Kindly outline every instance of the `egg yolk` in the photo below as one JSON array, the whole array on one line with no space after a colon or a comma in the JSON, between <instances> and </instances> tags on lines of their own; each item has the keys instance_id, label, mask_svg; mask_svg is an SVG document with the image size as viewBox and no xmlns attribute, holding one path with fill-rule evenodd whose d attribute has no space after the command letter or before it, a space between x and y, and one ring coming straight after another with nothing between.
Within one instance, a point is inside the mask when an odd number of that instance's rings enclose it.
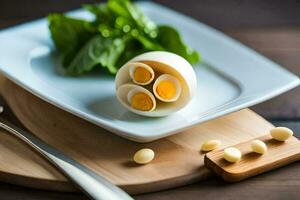
<instances>
[{"instance_id":1,"label":"egg yolk","mask_svg":"<svg viewBox=\"0 0 300 200\"><path fill-rule=\"evenodd\" d=\"M151 98L146 94L142 92L138 92L132 96L131 101L131 106L134 108L138 110L144 111L148 111L152 109L153 107L153 102Z\"/></svg>"},{"instance_id":2,"label":"egg yolk","mask_svg":"<svg viewBox=\"0 0 300 200\"><path fill-rule=\"evenodd\" d=\"M156 92L162 99L169 100L175 97L176 93L176 86L174 82L166 80L162 80L164 81L159 82L156 88Z\"/></svg>"},{"instance_id":3,"label":"egg yolk","mask_svg":"<svg viewBox=\"0 0 300 200\"><path fill-rule=\"evenodd\" d=\"M145 83L149 81L152 77L152 74L146 69L142 67L137 67L134 72L134 75L133 76L135 81L141 83Z\"/></svg>"}]
</instances>

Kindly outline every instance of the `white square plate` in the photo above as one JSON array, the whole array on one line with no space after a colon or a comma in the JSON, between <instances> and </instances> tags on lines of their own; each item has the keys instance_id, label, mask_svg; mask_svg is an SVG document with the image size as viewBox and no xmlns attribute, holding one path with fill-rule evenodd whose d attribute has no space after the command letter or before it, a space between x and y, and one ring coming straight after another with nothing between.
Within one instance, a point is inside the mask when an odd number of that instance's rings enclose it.
<instances>
[{"instance_id":1,"label":"white square plate","mask_svg":"<svg viewBox=\"0 0 300 200\"><path fill-rule=\"evenodd\" d=\"M267 59L221 33L197 21L171 10L151 2L142 2L138 5L150 18L160 24L170 24L177 28L183 36L185 41L200 52L204 62L195 67L198 80L198 94L186 108L170 116L161 118L148 118L139 116L129 112L120 105L115 98L114 81L113 77L96 74L79 77L65 77L59 74L56 70L60 63L49 35L47 20L43 19L28 23L4 30L0 32L0 69L7 77L27 90L52 104L119 135L135 141L144 142L155 140L181 131L194 125L261 102L280 94L298 85L299 78ZM84 10L69 13L78 17L90 17Z\"/></svg>"}]
</instances>

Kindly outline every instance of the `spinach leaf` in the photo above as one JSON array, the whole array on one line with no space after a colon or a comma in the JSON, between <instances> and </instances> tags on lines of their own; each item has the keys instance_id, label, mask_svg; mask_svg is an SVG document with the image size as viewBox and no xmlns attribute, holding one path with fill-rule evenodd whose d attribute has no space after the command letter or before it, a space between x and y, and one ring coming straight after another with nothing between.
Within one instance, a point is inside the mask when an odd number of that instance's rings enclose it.
<instances>
[{"instance_id":1,"label":"spinach leaf","mask_svg":"<svg viewBox=\"0 0 300 200\"><path fill-rule=\"evenodd\" d=\"M74 18L59 14L52 14L48 16L50 30L52 38L56 47L60 51L62 58L62 63L66 69L66 73L70 75L80 75L88 72L96 67L100 67L107 70L110 74L115 74L120 66L135 56L148 51L156 51L160 50L173 52L180 55L186 59L192 64L198 63L200 57L199 53L186 45L178 32L173 28L169 26L158 26L152 21L144 15L144 13L129 0L109 0L104 4L94 4L84 5L85 9L95 15L95 21L88 21Z\"/></svg>"},{"instance_id":2,"label":"spinach leaf","mask_svg":"<svg viewBox=\"0 0 300 200\"><path fill-rule=\"evenodd\" d=\"M141 34L145 35L150 38L154 38L157 34L157 25L142 13L139 9L139 8L132 4L130 0L109 0L107 4L108 7L114 15L118 16L118 18L122 17L123 19L127 21L127 25L129 25L132 31L133 30L138 30L139 34L141 35Z\"/></svg>"},{"instance_id":3,"label":"spinach leaf","mask_svg":"<svg viewBox=\"0 0 300 200\"><path fill-rule=\"evenodd\" d=\"M200 56L198 52L188 47L183 41L179 33L173 28L169 26L159 26L158 29L159 29L159 33L157 39L158 43L167 51L169 51L177 54L183 57L187 60L192 64L199 62L200 58Z\"/></svg>"},{"instance_id":4,"label":"spinach leaf","mask_svg":"<svg viewBox=\"0 0 300 200\"><path fill-rule=\"evenodd\" d=\"M109 9L107 5L105 4L87 4L83 5L83 8L90 12L96 16L96 17L95 25L104 24L112 26L115 22L115 18L116 18L113 14Z\"/></svg>"},{"instance_id":5,"label":"spinach leaf","mask_svg":"<svg viewBox=\"0 0 300 200\"><path fill-rule=\"evenodd\" d=\"M134 57L147 51L141 43L137 40L131 37L128 37L125 41L125 48L123 52L118 61L117 66L121 66Z\"/></svg>"},{"instance_id":6,"label":"spinach leaf","mask_svg":"<svg viewBox=\"0 0 300 200\"><path fill-rule=\"evenodd\" d=\"M100 35L96 35L80 50L71 63L67 68L66 72L70 75L79 75L92 70L95 66L99 65L103 67L107 67L110 73L114 74L117 72L117 68L115 66L121 54L123 53L125 46L123 39L119 38L104 38Z\"/></svg>"},{"instance_id":7,"label":"spinach leaf","mask_svg":"<svg viewBox=\"0 0 300 200\"><path fill-rule=\"evenodd\" d=\"M60 14L52 14L48 16L49 26L52 38L54 42L57 49L61 52L63 65L66 66L70 64L74 57L82 46L95 34L95 29L92 27L90 22L78 19L73 18Z\"/></svg>"}]
</instances>

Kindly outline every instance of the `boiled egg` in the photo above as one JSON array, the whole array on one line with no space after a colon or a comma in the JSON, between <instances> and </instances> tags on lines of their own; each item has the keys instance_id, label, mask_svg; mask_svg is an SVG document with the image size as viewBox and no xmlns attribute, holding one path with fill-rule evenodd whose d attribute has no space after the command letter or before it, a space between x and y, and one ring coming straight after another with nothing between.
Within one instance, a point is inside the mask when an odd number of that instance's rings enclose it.
<instances>
[{"instance_id":1,"label":"boiled egg","mask_svg":"<svg viewBox=\"0 0 300 200\"><path fill-rule=\"evenodd\" d=\"M149 66L143 63L131 63L131 65L129 68L129 74L133 82L139 85L146 85L150 84L153 80L155 76L155 74L152 68Z\"/></svg>"},{"instance_id":2,"label":"boiled egg","mask_svg":"<svg viewBox=\"0 0 300 200\"><path fill-rule=\"evenodd\" d=\"M142 54L135 57L122 66L117 73L115 80L116 91L116 95L120 103L127 109L137 114L153 117L159 117L168 115L178 111L188 105L195 94L197 89L197 84L196 75L192 66L182 57L173 53L162 51L154 51Z\"/></svg>"}]
</instances>

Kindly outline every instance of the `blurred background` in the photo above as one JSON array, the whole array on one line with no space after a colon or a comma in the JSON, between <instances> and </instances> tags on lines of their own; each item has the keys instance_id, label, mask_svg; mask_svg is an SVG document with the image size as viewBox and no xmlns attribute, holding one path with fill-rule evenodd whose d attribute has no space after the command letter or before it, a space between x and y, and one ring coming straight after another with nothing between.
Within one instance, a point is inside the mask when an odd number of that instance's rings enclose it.
<instances>
[{"instance_id":1,"label":"blurred background","mask_svg":"<svg viewBox=\"0 0 300 200\"><path fill-rule=\"evenodd\" d=\"M224 1L216 0L152 0L155 2L165 5L195 18L218 29L224 30L240 28L283 28L300 27L300 0L222 0ZM0 0L0 24L1 28L14 24L45 16L50 12L62 12L77 8L84 3L90 3L105 2L100 0L40 0Z\"/></svg>"}]
</instances>

